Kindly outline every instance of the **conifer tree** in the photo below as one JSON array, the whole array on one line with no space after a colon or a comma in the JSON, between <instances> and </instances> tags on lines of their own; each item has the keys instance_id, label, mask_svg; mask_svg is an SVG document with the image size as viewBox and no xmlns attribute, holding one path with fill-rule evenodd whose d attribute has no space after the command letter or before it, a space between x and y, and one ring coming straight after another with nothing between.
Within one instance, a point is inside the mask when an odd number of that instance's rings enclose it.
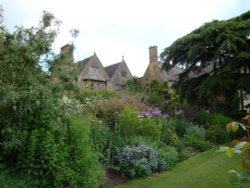
<instances>
[{"instance_id":1,"label":"conifer tree","mask_svg":"<svg viewBox=\"0 0 250 188\"><path fill-rule=\"evenodd\" d=\"M164 62L163 68L167 70L173 66L178 65L184 68L184 72L179 76L180 78L176 85L182 96L191 102L202 105L208 105L212 106L216 104L222 104L225 112L225 110L230 111L237 107L237 91L242 91L246 93L250 93L250 11L249 11L239 16L228 20L217 21L217 20L207 23L183 37L178 39L169 47L165 48L161 55ZM232 103L233 99L235 102L234 106Z\"/></svg>"}]
</instances>

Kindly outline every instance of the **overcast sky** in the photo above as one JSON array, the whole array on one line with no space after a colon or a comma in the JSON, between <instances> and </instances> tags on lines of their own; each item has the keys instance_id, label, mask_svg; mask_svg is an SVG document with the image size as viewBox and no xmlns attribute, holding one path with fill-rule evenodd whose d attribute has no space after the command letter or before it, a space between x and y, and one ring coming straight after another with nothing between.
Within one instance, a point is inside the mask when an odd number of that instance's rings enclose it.
<instances>
[{"instance_id":1,"label":"overcast sky","mask_svg":"<svg viewBox=\"0 0 250 188\"><path fill-rule=\"evenodd\" d=\"M59 53L60 47L72 41L72 38L69 31L73 28L77 29L81 32L74 42L76 48L74 54L76 62L91 56L95 51L104 66L107 66L121 61L123 55L133 75L139 76L143 76L149 62L148 57L148 48L154 45L158 46L158 53L160 54L164 48L169 46L177 39L206 23L216 19L221 20L232 18L250 10L250 0L87 0L15 0L1 0L0 3L3 7L4 11L4 23L8 29L12 29L16 25L22 25L26 27L37 25L44 9L54 14L56 18L62 21L59 34L53 47L55 51Z\"/></svg>"}]
</instances>

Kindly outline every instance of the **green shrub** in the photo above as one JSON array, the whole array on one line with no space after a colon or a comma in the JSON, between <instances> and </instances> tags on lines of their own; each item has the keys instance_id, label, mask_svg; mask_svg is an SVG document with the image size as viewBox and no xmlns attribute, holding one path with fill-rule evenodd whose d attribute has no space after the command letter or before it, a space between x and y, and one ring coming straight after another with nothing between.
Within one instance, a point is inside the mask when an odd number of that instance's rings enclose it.
<instances>
[{"instance_id":1,"label":"green shrub","mask_svg":"<svg viewBox=\"0 0 250 188\"><path fill-rule=\"evenodd\" d=\"M140 120L138 131L137 131L140 136L141 134L141 136L150 138L154 140L160 140L161 136L162 129L161 125L157 123L150 118L144 118Z\"/></svg>"},{"instance_id":2,"label":"green shrub","mask_svg":"<svg viewBox=\"0 0 250 188\"><path fill-rule=\"evenodd\" d=\"M56 129L63 125L63 112L58 100L49 90L49 88L38 86L35 88L32 87L19 91L13 88L9 89L0 88L1 96L3 100L0 100L0 114L1 112L0 120L1 128L0 126L1 136L0 140L2 152L7 156L10 155L16 157L16 151L20 145L19 137L20 133L24 130L31 131L38 128L52 129Z\"/></svg>"},{"instance_id":3,"label":"green shrub","mask_svg":"<svg viewBox=\"0 0 250 188\"><path fill-rule=\"evenodd\" d=\"M84 108L84 114L94 114L98 113L98 108L97 103L101 101L105 101L108 100L112 98L116 98L117 96L117 95L114 91L108 90L85 90L77 93L74 97L78 102L78 99L83 106Z\"/></svg>"},{"instance_id":4,"label":"green shrub","mask_svg":"<svg viewBox=\"0 0 250 188\"><path fill-rule=\"evenodd\" d=\"M109 125L110 125L110 128L114 128L116 123L117 123L118 114L123 110L124 106L125 105L120 103L118 98L113 98L106 100L98 101L96 108L97 108L97 117Z\"/></svg>"},{"instance_id":5,"label":"green shrub","mask_svg":"<svg viewBox=\"0 0 250 188\"><path fill-rule=\"evenodd\" d=\"M144 145L149 147L153 149L158 152L158 159L157 157L158 163L156 171L161 171L170 169L175 166L178 162L179 161L179 157L177 149L174 147L169 146L164 143L161 141L153 139L149 139L141 136L131 138L129 144L132 145Z\"/></svg>"},{"instance_id":6,"label":"green shrub","mask_svg":"<svg viewBox=\"0 0 250 188\"><path fill-rule=\"evenodd\" d=\"M160 171L172 169L178 162L179 160L179 156L177 151L175 147L165 146L164 145L162 146L157 148L157 150L159 153L159 157L158 170Z\"/></svg>"},{"instance_id":7,"label":"green shrub","mask_svg":"<svg viewBox=\"0 0 250 188\"><path fill-rule=\"evenodd\" d=\"M189 127L188 127L186 131L186 135L194 134L195 135L199 138L203 140L205 140L206 136L205 129L201 127L200 127L197 125L193 125Z\"/></svg>"},{"instance_id":8,"label":"green shrub","mask_svg":"<svg viewBox=\"0 0 250 188\"><path fill-rule=\"evenodd\" d=\"M138 144L140 145L127 146L122 150L118 158L117 163L118 166L116 168L122 173L123 173L132 178L134 177L138 177L145 176L150 174L154 171L156 171L158 163L158 152L151 148L142 144Z\"/></svg>"},{"instance_id":9,"label":"green shrub","mask_svg":"<svg viewBox=\"0 0 250 188\"><path fill-rule=\"evenodd\" d=\"M208 129L211 125L215 125L216 124L222 126L226 127L225 126L227 123L232 121L232 119L230 117L222 115L223 114L209 113L201 113L200 115L196 116L194 121L200 125L201 125L206 129Z\"/></svg>"},{"instance_id":10,"label":"green shrub","mask_svg":"<svg viewBox=\"0 0 250 188\"><path fill-rule=\"evenodd\" d=\"M117 95L114 91L110 90L85 90L83 91L79 91L81 92L77 93L76 98L82 102L83 103L85 103L86 99L87 98L91 100L97 101L100 100L104 100L112 98L117 97Z\"/></svg>"},{"instance_id":11,"label":"green shrub","mask_svg":"<svg viewBox=\"0 0 250 188\"><path fill-rule=\"evenodd\" d=\"M180 140L177 134L173 128L164 128L163 130L163 134L162 139L167 145L174 146L174 147L178 145L179 140Z\"/></svg>"},{"instance_id":12,"label":"green shrub","mask_svg":"<svg viewBox=\"0 0 250 188\"><path fill-rule=\"evenodd\" d=\"M63 111L64 109L64 113L66 116L75 115L79 115L86 114L90 112L89 107L90 106L85 106L87 105L81 103L80 101L73 98L69 98L65 96L63 96L61 100L60 98L60 106L61 104Z\"/></svg>"},{"instance_id":13,"label":"green shrub","mask_svg":"<svg viewBox=\"0 0 250 188\"><path fill-rule=\"evenodd\" d=\"M146 109L147 107L141 100L141 96L137 95L126 95L123 93L119 93L119 96L105 100L99 100L96 107L97 109L97 117L107 123L112 126L114 126L117 121L118 114L120 114L123 109L124 109L126 105L133 106L135 109L140 111Z\"/></svg>"},{"instance_id":14,"label":"green shrub","mask_svg":"<svg viewBox=\"0 0 250 188\"><path fill-rule=\"evenodd\" d=\"M108 146L105 150L104 155L105 155L108 162L108 166L109 165L113 166L118 157L122 149L128 144L130 139L125 137L122 135L121 135L119 131L115 130L113 131L112 131L109 138L108 139ZM132 138L131 136L130 138Z\"/></svg>"},{"instance_id":15,"label":"green shrub","mask_svg":"<svg viewBox=\"0 0 250 188\"><path fill-rule=\"evenodd\" d=\"M180 141L180 139L175 130L175 121L171 119L162 119L160 122L160 123L162 126L162 135L161 140L165 143L170 146L174 146L175 147L179 145Z\"/></svg>"},{"instance_id":16,"label":"green shrub","mask_svg":"<svg viewBox=\"0 0 250 188\"><path fill-rule=\"evenodd\" d=\"M104 171L98 161L98 155L92 150L91 146L90 135L91 129L90 129L92 117L81 118L73 117L69 119L69 140L68 138L69 146L69 154L67 162L70 163L62 169L62 173L58 179L63 179L65 184L69 187L82 187L95 188L100 187L104 180Z\"/></svg>"},{"instance_id":17,"label":"green shrub","mask_svg":"<svg viewBox=\"0 0 250 188\"><path fill-rule=\"evenodd\" d=\"M134 77L131 79L127 80L126 84L122 87L122 89L130 92L131 93L141 93L143 91L143 87L142 87L141 83L138 78Z\"/></svg>"},{"instance_id":18,"label":"green shrub","mask_svg":"<svg viewBox=\"0 0 250 188\"><path fill-rule=\"evenodd\" d=\"M204 127L207 131L207 136L208 140L219 143L225 143L230 141L230 135L226 132L226 128L225 127L228 123L233 121L231 118L220 114L218 114L203 113L201 114L195 118L195 122Z\"/></svg>"},{"instance_id":19,"label":"green shrub","mask_svg":"<svg viewBox=\"0 0 250 188\"><path fill-rule=\"evenodd\" d=\"M114 142L118 145L119 145L119 142L113 134L109 129L107 125L106 125L101 121L93 117L93 119L91 123L91 131L90 138L91 136L92 147L99 155L99 159L104 165L109 164L110 164L112 160L111 157L112 151L112 147L115 147ZM117 137L120 137L120 135L117 135Z\"/></svg>"},{"instance_id":20,"label":"green shrub","mask_svg":"<svg viewBox=\"0 0 250 188\"><path fill-rule=\"evenodd\" d=\"M39 181L38 181L27 174L21 173L10 167L1 163L0 166L0 182L1 188L16 188L14 187L23 188L32 188L40 186Z\"/></svg>"},{"instance_id":21,"label":"green shrub","mask_svg":"<svg viewBox=\"0 0 250 188\"><path fill-rule=\"evenodd\" d=\"M178 161L180 162L185 160L189 158L190 158L190 156L187 150L185 148L183 149L182 150L178 152Z\"/></svg>"},{"instance_id":22,"label":"green shrub","mask_svg":"<svg viewBox=\"0 0 250 188\"><path fill-rule=\"evenodd\" d=\"M127 137L135 136L138 131L139 125L139 121L137 117L137 110L133 107L129 105L126 105L122 112L119 114L118 121L119 131L120 129L121 134Z\"/></svg>"},{"instance_id":23,"label":"green shrub","mask_svg":"<svg viewBox=\"0 0 250 188\"><path fill-rule=\"evenodd\" d=\"M104 172L98 161L99 155L93 150L90 138L91 130L91 125L93 125L92 117L86 118L81 118L73 117L69 119L68 125L68 129L54 130L47 130L43 128L37 129L33 129L31 132L24 130L20 136L20 146L18 152L17 164L18 170L37 181L32 182L33 187L77 187L87 187L94 188L99 187L103 182L104 176Z\"/></svg>"},{"instance_id":24,"label":"green shrub","mask_svg":"<svg viewBox=\"0 0 250 188\"><path fill-rule=\"evenodd\" d=\"M158 107L164 112L169 112L171 115L173 112L174 106L177 101L177 97L172 93L171 94L169 84L168 82L160 83L158 81L152 80L154 81L151 81L148 88L147 89L147 95L148 95L147 99L147 103L151 106Z\"/></svg>"},{"instance_id":25,"label":"green shrub","mask_svg":"<svg viewBox=\"0 0 250 188\"><path fill-rule=\"evenodd\" d=\"M64 156L64 150L65 146L62 140L65 138L67 129L65 125L66 124L63 111L59 102L57 95L51 93L49 87L38 85L35 87L34 85L27 88L18 89L10 87L0 88L3 100L0 101L0 109L1 115L0 120L0 124L5 126L0 127L1 134L0 143L1 156L5 162L9 163L14 168L28 175L32 178L37 180L37 184L44 186L52 186L55 182L55 178L56 174L59 170L62 159L60 156Z\"/></svg>"},{"instance_id":26,"label":"green shrub","mask_svg":"<svg viewBox=\"0 0 250 188\"><path fill-rule=\"evenodd\" d=\"M179 137L183 137L185 135L187 127L188 127L190 123L187 122L187 121L180 119L176 119L174 123L175 125L175 130L177 134Z\"/></svg>"},{"instance_id":27,"label":"green shrub","mask_svg":"<svg viewBox=\"0 0 250 188\"><path fill-rule=\"evenodd\" d=\"M27 28L21 27L17 27L13 33L9 32L1 25L1 32L0 36L1 46L0 54L1 58L0 80L1 84L0 91L0 154L1 162L7 164L8 168L13 168L16 176L9 177L17 184L8 187L22 187L25 183L27 187L100 187L100 182L96 183L99 179L96 174L99 174L97 167L98 162L94 156L89 143L80 141L83 136L89 137L88 132L80 128L75 132L72 124L69 131L62 107L59 102L62 93L53 91L60 91L63 86L50 88L54 84L49 81L49 78L54 76L52 72L50 76L42 70L41 64L51 66L49 72L53 70L53 66L58 62L51 50L51 46L58 32L49 26L58 26L57 22L52 14L45 11L42 19L37 27ZM71 81L67 74L62 80L66 82ZM10 173L6 173L0 178L0 182L5 180L1 179L7 177ZM72 181L75 181L84 183L79 186ZM7 187L9 186L1 182L1 187ZM73 89L73 85L68 85L68 89ZM24 182L30 180L32 181L29 185ZM69 94L75 91L68 91ZM19 182L18 178L22 178Z\"/></svg>"},{"instance_id":28,"label":"green shrub","mask_svg":"<svg viewBox=\"0 0 250 188\"><path fill-rule=\"evenodd\" d=\"M59 144L59 140L56 140L56 136L52 134L52 132L42 128L40 129L35 129L31 132L23 131L21 141L21 146L18 151L18 156L17 165L19 170L28 175L38 180L40 180L39 183L42 186L52 186L55 182L55 177L59 170L61 161L62 149L66 149Z\"/></svg>"},{"instance_id":29,"label":"green shrub","mask_svg":"<svg viewBox=\"0 0 250 188\"><path fill-rule=\"evenodd\" d=\"M206 151L209 147L205 140L205 130L202 128L196 125L189 127L185 136L185 140L187 145L195 148L201 151Z\"/></svg>"}]
</instances>

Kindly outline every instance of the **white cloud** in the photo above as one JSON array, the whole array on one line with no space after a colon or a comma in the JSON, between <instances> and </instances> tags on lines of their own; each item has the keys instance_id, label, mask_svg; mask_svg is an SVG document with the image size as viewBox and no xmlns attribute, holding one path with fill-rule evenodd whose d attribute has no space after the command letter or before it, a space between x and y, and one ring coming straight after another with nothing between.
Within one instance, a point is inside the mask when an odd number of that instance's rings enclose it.
<instances>
[{"instance_id":1,"label":"white cloud","mask_svg":"<svg viewBox=\"0 0 250 188\"><path fill-rule=\"evenodd\" d=\"M133 74L138 76L142 76L148 64L148 47L152 45L158 45L159 53L176 39L190 32L205 23L215 19L228 19L249 10L250 6L250 1L242 0L144 0L73 0L69 1L53 0L34 1L28 0L1 0L5 11L5 24L10 28L16 25L22 25L27 26L36 25L42 14L43 9L55 14L55 16L63 22L60 30L60 34L55 42L54 47L58 53L61 47L72 40L69 31L70 29L75 28L80 30L80 35L75 41L76 48L75 55L75 60L80 60L92 55L95 51L104 65L106 66L120 61L123 54L127 63Z\"/></svg>"}]
</instances>

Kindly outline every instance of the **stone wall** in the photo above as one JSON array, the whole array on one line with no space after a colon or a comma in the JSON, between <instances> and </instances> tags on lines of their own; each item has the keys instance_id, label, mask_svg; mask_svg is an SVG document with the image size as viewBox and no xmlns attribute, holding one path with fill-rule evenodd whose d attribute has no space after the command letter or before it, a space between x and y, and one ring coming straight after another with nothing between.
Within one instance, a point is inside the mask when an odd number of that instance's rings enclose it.
<instances>
[{"instance_id":1,"label":"stone wall","mask_svg":"<svg viewBox=\"0 0 250 188\"><path fill-rule=\"evenodd\" d=\"M114 74L111 78L111 80L113 87L111 88L115 89L119 89L121 85L127 84L126 83L128 80L133 78L133 77L125 62L121 62L119 66L117 68Z\"/></svg>"}]
</instances>

